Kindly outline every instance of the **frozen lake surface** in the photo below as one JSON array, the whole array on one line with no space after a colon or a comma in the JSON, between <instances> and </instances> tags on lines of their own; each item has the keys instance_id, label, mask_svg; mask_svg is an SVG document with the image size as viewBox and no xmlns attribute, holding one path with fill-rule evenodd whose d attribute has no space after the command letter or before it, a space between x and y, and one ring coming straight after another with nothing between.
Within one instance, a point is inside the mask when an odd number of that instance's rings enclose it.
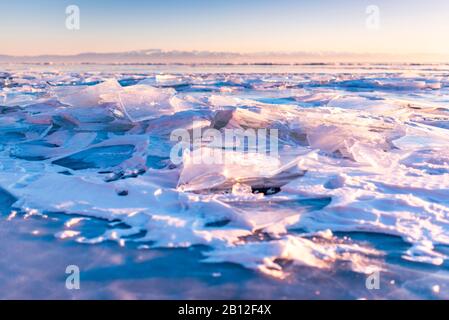
<instances>
[{"instance_id":1,"label":"frozen lake surface","mask_svg":"<svg viewBox=\"0 0 449 320\"><path fill-rule=\"evenodd\" d=\"M310 299L334 298L339 299L449 299L449 66L445 65L184 66L82 65L0 65L0 298L195 299ZM231 149L211 143L205 136L210 128L223 134L227 130L278 130L277 153L259 154L248 148ZM176 164L171 153L178 143L170 137L177 130L200 135L191 145L198 148L190 153L185 152ZM81 290L65 289L66 266L77 265L81 272ZM210 150L231 161L208 163L194 161ZM365 279L378 274L380 289L368 290Z\"/></svg>"}]
</instances>

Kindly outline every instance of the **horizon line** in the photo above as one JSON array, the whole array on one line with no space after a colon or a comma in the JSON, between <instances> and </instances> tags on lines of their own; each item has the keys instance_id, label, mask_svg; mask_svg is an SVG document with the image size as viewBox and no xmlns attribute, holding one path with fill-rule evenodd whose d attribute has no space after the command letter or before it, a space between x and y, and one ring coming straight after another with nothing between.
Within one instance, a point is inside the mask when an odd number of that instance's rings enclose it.
<instances>
[{"instance_id":1,"label":"horizon line","mask_svg":"<svg viewBox=\"0 0 449 320\"><path fill-rule=\"evenodd\" d=\"M16 54L0 53L0 56L19 57L38 57L51 56L66 57L93 54L116 54L137 53L150 52L150 51L162 53L200 53L223 54L248 55L255 55L259 54L270 55L268 54L277 55L308 54L319 55L331 54L340 55L347 55L368 56L372 55L395 56L410 56L414 55L423 56L431 56L429 55L443 56L447 55L449 58L449 53L425 52L392 53L384 52L365 52L343 51L319 50L314 51L300 50L280 50L276 51L270 50L246 51L228 51L218 50L196 49L192 50L172 49L148 48L150 49L137 49L122 51L82 51L74 53L53 53L31 54Z\"/></svg>"},{"instance_id":2,"label":"horizon line","mask_svg":"<svg viewBox=\"0 0 449 320\"><path fill-rule=\"evenodd\" d=\"M351 63L387 64L392 63L415 64L440 64L449 63L449 54L439 53L390 53L335 51L266 51L244 52L227 51L187 50L144 49L113 52L82 52L74 54L51 54L29 55L16 55L0 54L0 63L73 63L77 64L84 63L111 64L197 64L232 64L236 65L253 64L277 64L281 65L304 64L328 64Z\"/></svg>"}]
</instances>

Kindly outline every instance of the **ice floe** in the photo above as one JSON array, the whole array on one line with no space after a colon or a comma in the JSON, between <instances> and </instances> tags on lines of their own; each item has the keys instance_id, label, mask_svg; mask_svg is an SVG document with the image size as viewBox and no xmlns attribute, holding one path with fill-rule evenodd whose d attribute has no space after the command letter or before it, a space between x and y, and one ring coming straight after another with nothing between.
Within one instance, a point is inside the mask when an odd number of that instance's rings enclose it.
<instances>
[{"instance_id":1,"label":"ice floe","mask_svg":"<svg viewBox=\"0 0 449 320\"><path fill-rule=\"evenodd\" d=\"M338 233L365 232L398 236L409 245L402 255L405 260L440 265L449 258L438 247L449 244L449 84L439 72L412 76L408 74L325 74L321 73L287 74L198 73L133 75L116 73L13 72L1 75L0 96L0 188L14 199L13 209L25 212L54 212L77 215L55 237L93 244L109 240L124 246L128 241L141 242L144 247L184 247L204 245L210 248L205 254L204 262L232 262L281 278L287 275L287 264L327 269L338 263L357 272L368 273L382 269L381 256L388 254L363 243L340 237ZM234 150L208 143L205 136L210 128L224 134L225 130L277 129L279 141L276 154L261 154L249 149ZM92 238L75 229L77 224L88 217L123 222L129 228L111 228L102 235ZM171 153L176 143L172 138L173 131L181 129L190 134L200 132L199 148L188 151L181 149L180 163L171 162ZM206 163L200 159L213 153L222 161Z\"/></svg>"}]
</instances>

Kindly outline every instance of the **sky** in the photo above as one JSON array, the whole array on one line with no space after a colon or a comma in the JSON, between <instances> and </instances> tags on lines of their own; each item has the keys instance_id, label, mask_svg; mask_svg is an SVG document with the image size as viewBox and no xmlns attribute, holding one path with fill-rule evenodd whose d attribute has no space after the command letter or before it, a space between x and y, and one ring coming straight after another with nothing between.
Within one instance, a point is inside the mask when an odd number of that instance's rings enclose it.
<instances>
[{"instance_id":1,"label":"sky","mask_svg":"<svg viewBox=\"0 0 449 320\"><path fill-rule=\"evenodd\" d=\"M70 54L85 52L116 52L156 48L166 50L195 50L245 52L274 51L301 51L312 52L323 51L360 53L413 54L428 53L449 55L449 0L274 0L159 0L94 0L0 0L0 54L17 55ZM77 5L80 10L80 30L70 30L66 28L66 9L67 5ZM377 19L366 11L369 5L377 6L379 14Z\"/></svg>"}]
</instances>

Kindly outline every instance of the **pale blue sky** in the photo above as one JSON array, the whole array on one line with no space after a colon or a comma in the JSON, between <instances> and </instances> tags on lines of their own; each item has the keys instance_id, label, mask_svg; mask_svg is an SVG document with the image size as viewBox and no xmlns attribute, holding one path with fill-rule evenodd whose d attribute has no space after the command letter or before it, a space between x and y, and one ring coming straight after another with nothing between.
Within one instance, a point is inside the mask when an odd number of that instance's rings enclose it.
<instances>
[{"instance_id":1,"label":"pale blue sky","mask_svg":"<svg viewBox=\"0 0 449 320\"><path fill-rule=\"evenodd\" d=\"M341 52L407 54L424 53L449 53L449 0L368 0L228 0L224 1L210 0L165 0L161 1L141 0L69 0L0 0L0 54L28 55L43 54L70 54L89 51L103 52L136 50L154 48L166 49L252 52L259 51L336 51ZM81 29L77 31L67 30L65 26L65 7L70 4L77 4L81 11ZM367 5L377 5L380 10L380 29L375 31L365 27Z\"/></svg>"}]
</instances>

